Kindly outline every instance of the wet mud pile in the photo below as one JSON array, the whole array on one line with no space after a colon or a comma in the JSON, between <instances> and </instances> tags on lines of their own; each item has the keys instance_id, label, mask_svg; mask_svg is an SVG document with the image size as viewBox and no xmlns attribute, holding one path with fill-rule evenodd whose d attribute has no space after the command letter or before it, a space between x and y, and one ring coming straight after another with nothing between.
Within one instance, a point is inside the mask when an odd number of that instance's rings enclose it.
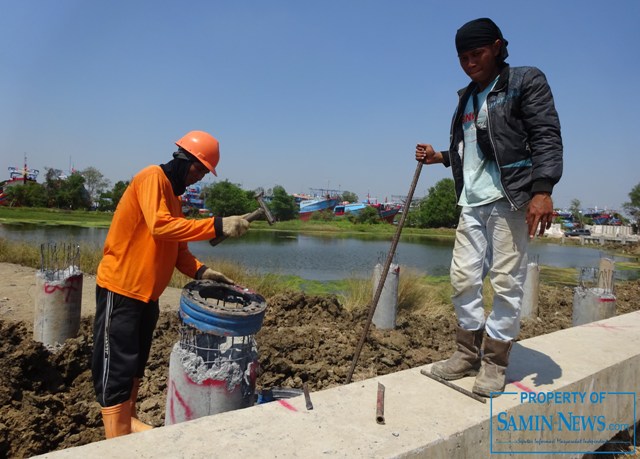
<instances>
[{"instance_id":1,"label":"wet mud pile","mask_svg":"<svg viewBox=\"0 0 640 459\"><path fill-rule=\"evenodd\" d=\"M33 341L32 324L21 322L0 321L0 457L26 457L101 440L104 436L99 408L93 392L89 365L92 343L92 317L82 319L79 336L66 342L55 354ZM257 337L262 372L258 378L258 388L301 388L304 381L312 391L343 384L348 372L366 320L367 310L346 311L335 297L316 297L295 293L270 298L263 326ZM365 378L419 366L445 358L453 351L455 319L453 314L429 318L423 314L399 311L396 330L381 331L372 326L360 356L353 380ZM139 415L142 420L156 426L163 426L170 354L178 338L180 324L176 312L163 312L158 323L150 358L139 395ZM520 340L570 327L573 293L571 288L550 288L541 286L538 318L524 321ZM640 308L640 281L620 285L617 291L617 314L623 314Z\"/></svg>"}]
</instances>

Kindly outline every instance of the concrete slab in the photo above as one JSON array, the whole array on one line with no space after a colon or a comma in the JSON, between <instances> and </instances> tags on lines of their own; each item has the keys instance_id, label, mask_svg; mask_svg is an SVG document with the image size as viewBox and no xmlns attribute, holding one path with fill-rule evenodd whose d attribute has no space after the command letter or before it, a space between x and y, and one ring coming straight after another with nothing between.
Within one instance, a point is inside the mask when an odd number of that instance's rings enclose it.
<instances>
[{"instance_id":1,"label":"concrete slab","mask_svg":"<svg viewBox=\"0 0 640 459\"><path fill-rule=\"evenodd\" d=\"M312 393L313 410L307 410L303 396L273 402L127 436L51 453L40 456L45 458L128 457L144 458L159 457L184 458L200 457L305 458L322 456L345 457L408 457L453 458L489 457L493 453L511 457L558 457L555 453L564 452L569 456L581 457L583 452L594 450L615 435L615 431L590 429L583 424L600 422L632 425L639 420L636 409L637 392L640 385L640 311L526 340L514 344L505 394L483 404L420 374L421 367ZM585 403L527 403L522 400L530 395L534 397L567 397L571 394L584 394ZM385 386L384 425L376 424L376 402L378 381ZM474 378L465 378L455 383L471 391ZM603 394L604 399L590 403L589 396ZM534 423L541 425L543 429L535 429Z\"/></svg>"}]
</instances>

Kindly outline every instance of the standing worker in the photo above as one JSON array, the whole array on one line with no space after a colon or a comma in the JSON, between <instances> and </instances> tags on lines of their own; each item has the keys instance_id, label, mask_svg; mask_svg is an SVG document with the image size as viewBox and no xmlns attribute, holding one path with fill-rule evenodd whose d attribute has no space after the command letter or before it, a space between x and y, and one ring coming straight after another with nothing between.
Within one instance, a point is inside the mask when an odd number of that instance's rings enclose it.
<instances>
[{"instance_id":1,"label":"standing worker","mask_svg":"<svg viewBox=\"0 0 640 459\"><path fill-rule=\"evenodd\" d=\"M512 344L519 332L523 289L526 276L528 241L537 234L541 236L550 228L553 218L552 189L562 176L563 154L560 125L552 94L544 74L536 67L511 67L506 63L508 42L492 19L480 18L466 23L457 31L455 42L460 65L471 80L469 85L458 92L459 102L453 117L448 151L437 151L429 144L417 144L415 159L426 164L442 163L452 169L458 203L462 208L457 228L450 273L453 290L452 299L458 321L456 332L457 350L448 360L436 363L431 367L431 373L449 381L477 374L472 392L487 397L504 390L506 369ZM493 308L485 320L482 292L483 279L489 273L494 293Z\"/></svg>"},{"instance_id":2,"label":"standing worker","mask_svg":"<svg viewBox=\"0 0 640 459\"><path fill-rule=\"evenodd\" d=\"M98 268L96 283L96 309L92 363L92 373L95 392L101 406L106 439L152 428L137 419L135 406L139 386L149 355L153 333L159 316L159 298L167 286L175 268L184 274L196 279L209 279L220 282L233 283L230 278L204 265L190 253L187 242L213 239L217 236L239 237L248 230L249 222L240 216L216 217L200 220L187 220L182 213L180 197L187 187L199 181L209 172L217 175L215 169L219 161L219 143L214 137L204 131L191 131L175 143L179 148L167 164L147 166L133 178L117 206L104 246L103 257Z\"/></svg>"}]
</instances>

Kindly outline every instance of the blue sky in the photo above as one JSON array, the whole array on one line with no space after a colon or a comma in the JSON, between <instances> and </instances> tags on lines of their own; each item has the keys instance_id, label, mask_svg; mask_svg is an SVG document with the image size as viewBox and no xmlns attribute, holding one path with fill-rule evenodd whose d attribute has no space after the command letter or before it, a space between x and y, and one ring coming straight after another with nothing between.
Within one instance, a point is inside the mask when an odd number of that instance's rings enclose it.
<instances>
[{"instance_id":1,"label":"blue sky","mask_svg":"<svg viewBox=\"0 0 640 459\"><path fill-rule=\"evenodd\" d=\"M565 150L565 174L553 193L556 207L565 207L578 198L584 207L619 209L640 179L640 159L634 114L639 106L640 1L632 0L610 2L541 0L534 2L507 1L461 2L392 0L248 1L0 0L0 26L2 70L0 74L0 179L8 178L8 166L21 166L26 153L30 167L42 170L95 167L113 182L130 179L140 168L170 160L175 141L191 129L207 130L219 139L222 150L217 179L226 179L247 189L282 185L289 193L308 192L310 187L340 189L382 199L407 194L415 168L414 151L417 142L428 142L441 149L447 148L450 120L456 101L456 90L469 82L458 64L454 44L455 30L468 20L483 16L492 17L510 43L510 65L537 65L548 76L561 120ZM438 165L424 168L415 196L424 196L437 181L450 176L450 170Z\"/></svg>"}]
</instances>

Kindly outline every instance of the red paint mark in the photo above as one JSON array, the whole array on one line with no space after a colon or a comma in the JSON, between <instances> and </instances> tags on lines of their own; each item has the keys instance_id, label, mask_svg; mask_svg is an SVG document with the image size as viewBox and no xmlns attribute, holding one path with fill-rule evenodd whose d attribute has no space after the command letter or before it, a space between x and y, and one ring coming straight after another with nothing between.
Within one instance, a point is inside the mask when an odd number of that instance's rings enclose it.
<instances>
[{"instance_id":1,"label":"red paint mark","mask_svg":"<svg viewBox=\"0 0 640 459\"><path fill-rule=\"evenodd\" d=\"M238 389L235 389L239 386L234 387L234 390L230 390L227 386L227 382L224 380L211 379L207 379L199 383L194 381L189 377L185 373L185 380L187 384L194 386L201 387L205 386L206 387L212 387L217 388L219 387L224 388L227 393L233 393Z\"/></svg>"},{"instance_id":2,"label":"red paint mark","mask_svg":"<svg viewBox=\"0 0 640 459\"><path fill-rule=\"evenodd\" d=\"M60 285L53 285L45 283L44 286L44 292L47 294L52 294L58 291L66 292L65 298L65 302L68 302L70 297L72 293L78 291L79 289L78 283L82 282L82 276L73 276L68 278L64 284Z\"/></svg>"},{"instance_id":3,"label":"red paint mark","mask_svg":"<svg viewBox=\"0 0 640 459\"><path fill-rule=\"evenodd\" d=\"M254 386L257 379L258 374L260 371L260 365L258 361L254 361L249 363L249 381L252 386Z\"/></svg>"},{"instance_id":4,"label":"red paint mark","mask_svg":"<svg viewBox=\"0 0 640 459\"><path fill-rule=\"evenodd\" d=\"M278 400L278 403L285 408L291 411L297 412L298 410L285 400Z\"/></svg>"},{"instance_id":5,"label":"red paint mark","mask_svg":"<svg viewBox=\"0 0 640 459\"><path fill-rule=\"evenodd\" d=\"M170 398L169 396L169 413L170 423L173 424L175 423L175 410L174 399L172 395ZM173 393L173 385L172 380L170 377L168 384L168 393L171 394Z\"/></svg>"},{"instance_id":6,"label":"red paint mark","mask_svg":"<svg viewBox=\"0 0 640 459\"><path fill-rule=\"evenodd\" d=\"M176 385L171 384L172 395L171 406L170 408L172 413L172 417L175 421L175 417L174 398L178 401L180 405L184 410L185 416L185 420L192 420L193 412L175 386Z\"/></svg>"},{"instance_id":7,"label":"red paint mark","mask_svg":"<svg viewBox=\"0 0 640 459\"><path fill-rule=\"evenodd\" d=\"M189 378L188 378L191 383L194 384L204 386L215 387L226 386L226 382L223 380L208 379L201 382L203 383L199 384L198 384L194 382Z\"/></svg>"},{"instance_id":8,"label":"red paint mark","mask_svg":"<svg viewBox=\"0 0 640 459\"><path fill-rule=\"evenodd\" d=\"M521 381L512 381L509 383L514 385L523 391L528 392L534 392L534 391L523 384L522 383Z\"/></svg>"}]
</instances>

